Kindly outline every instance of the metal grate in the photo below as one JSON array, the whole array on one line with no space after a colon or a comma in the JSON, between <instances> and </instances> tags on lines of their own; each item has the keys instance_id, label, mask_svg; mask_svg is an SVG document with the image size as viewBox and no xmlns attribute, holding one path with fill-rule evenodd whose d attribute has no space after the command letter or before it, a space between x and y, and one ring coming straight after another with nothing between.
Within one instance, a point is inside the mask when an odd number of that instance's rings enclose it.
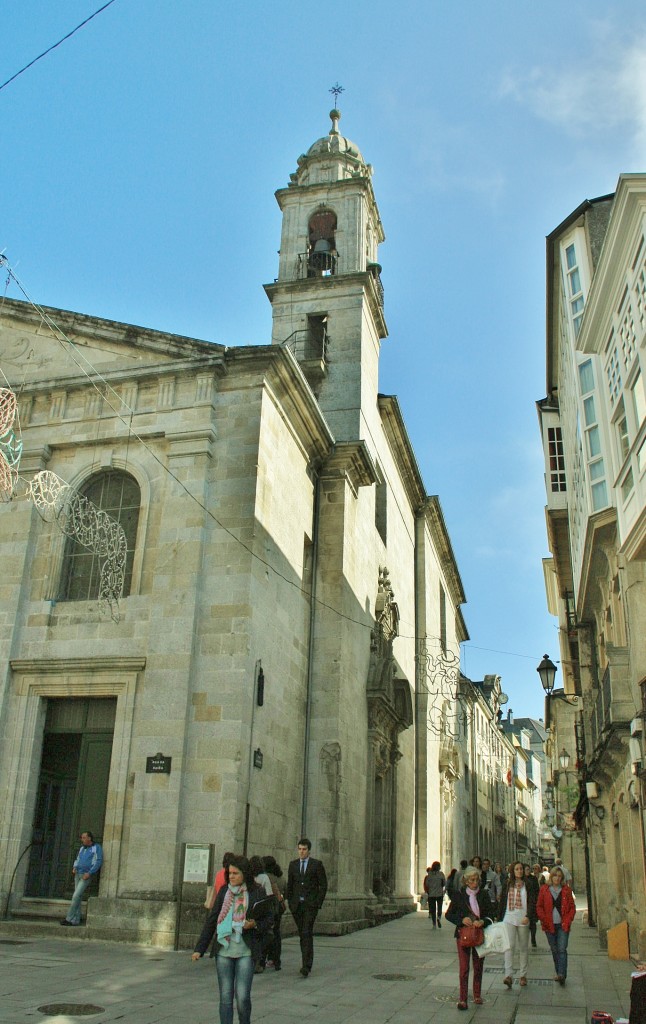
<instances>
[{"instance_id":1,"label":"metal grate","mask_svg":"<svg viewBox=\"0 0 646 1024\"><path fill-rule=\"evenodd\" d=\"M58 1003L60 1004L48 1004L38 1007L38 1011L48 1016L68 1015L77 1016L87 1016L99 1014L105 1012L104 1008L96 1005L90 1004Z\"/></svg>"},{"instance_id":2,"label":"metal grate","mask_svg":"<svg viewBox=\"0 0 646 1024\"><path fill-rule=\"evenodd\" d=\"M413 981L417 980L415 976L405 974L393 973L388 973L386 974L381 974L373 975L373 978L377 980L392 981Z\"/></svg>"}]
</instances>

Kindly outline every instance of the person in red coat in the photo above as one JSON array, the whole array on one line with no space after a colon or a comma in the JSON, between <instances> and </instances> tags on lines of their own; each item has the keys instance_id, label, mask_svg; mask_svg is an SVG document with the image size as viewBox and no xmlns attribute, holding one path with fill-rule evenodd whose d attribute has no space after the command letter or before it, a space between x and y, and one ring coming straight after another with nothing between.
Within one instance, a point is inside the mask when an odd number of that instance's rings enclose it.
<instances>
[{"instance_id":1,"label":"person in red coat","mask_svg":"<svg viewBox=\"0 0 646 1024\"><path fill-rule=\"evenodd\" d=\"M564 986L567 975L567 951L570 929L576 913L576 909L572 890L569 885L565 884L563 871L558 867L554 867L550 872L549 882L540 887L536 908L537 914L551 950L556 972L555 980Z\"/></svg>"}]
</instances>

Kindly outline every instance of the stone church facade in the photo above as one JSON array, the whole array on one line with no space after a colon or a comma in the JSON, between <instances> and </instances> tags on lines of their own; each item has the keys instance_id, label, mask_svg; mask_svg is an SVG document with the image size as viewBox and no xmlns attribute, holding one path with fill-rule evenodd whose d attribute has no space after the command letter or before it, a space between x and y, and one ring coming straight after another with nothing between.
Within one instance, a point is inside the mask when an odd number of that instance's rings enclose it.
<instances>
[{"instance_id":1,"label":"stone church facade","mask_svg":"<svg viewBox=\"0 0 646 1024\"><path fill-rule=\"evenodd\" d=\"M378 391L379 351L387 335L377 250L384 236L372 185L372 169L339 130L335 111L331 131L302 156L288 186L276 193L283 217L278 278L265 288L272 307L272 344L232 348L83 315L6 299L0 319L0 366L19 399L23 482L48 469L122 523L127 540L126 584L114 618L97 601L100 560L21 498L21 487L0 509L0 791L6 795L0 822L0 897L15 912L66 897L79 830L91 828L105 847L105 863L86 915L89 935L168 945L190 943L205 886L185 880L185 847L211 847L211 871L226 849L274 855L284 867L304 831L327 866L330 888L319 926L334 933L361 927L371 918L412 908L427 862L441 858L452 833L441 808L453 805L440 764L442 741L437 723L453 700L452 673L427 671L457 657L467 633L460 607L465 596L438 498L427 496L396 398Z\"/></svg>"}]
</instances>

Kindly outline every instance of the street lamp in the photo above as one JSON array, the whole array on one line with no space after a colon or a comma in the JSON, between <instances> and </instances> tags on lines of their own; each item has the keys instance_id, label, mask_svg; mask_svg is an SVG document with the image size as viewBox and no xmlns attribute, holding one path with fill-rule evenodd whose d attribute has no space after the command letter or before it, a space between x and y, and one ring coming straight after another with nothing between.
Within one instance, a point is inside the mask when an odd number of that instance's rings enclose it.
<instances>
[{"instance_id":1,"label":"street lamp","mask_svg":"<svg viewBox=\"0 0 646 1024\"><path fill-rule=\"evenodd\" d=\"M554 688L555 677L557 670L557 666L552 662L546 653L537 669L544 691L549 696Z\"/></svg>"},{"instance_id":2,"label":"street lamp","mask_svg":"<svg viewBox=\"0 0 646 1024\"><path fill-rule=\"evenodd\" d=\"M568 704L577 707L579 703L578 695L566 695L562 690L553 695L557 667L546 653L537 668L543 689L547 698L558 698ZM581 794L584 792L582 788L586 780L585 747L585 739L583 725L583 711L579 710L580 722L575 723L575 730L577 741L577 772ZM589 851L589 843L587 826L584 821L583 830L583 847L586 882L586 891L588 910L588 925L593 928L595 924L593 909ZM559 756L560 769L567 775L570 759L568 751L563 747Z\"/></svg>"}]
</instances>

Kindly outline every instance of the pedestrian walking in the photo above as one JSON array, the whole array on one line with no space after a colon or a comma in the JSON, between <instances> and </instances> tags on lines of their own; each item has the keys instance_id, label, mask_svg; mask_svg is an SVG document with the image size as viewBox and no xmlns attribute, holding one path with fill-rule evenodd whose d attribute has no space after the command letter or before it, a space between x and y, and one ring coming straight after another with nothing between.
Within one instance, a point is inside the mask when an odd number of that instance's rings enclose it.
<instances>
[{"instance_id":1,"label":"pedestrian walking","mask_svg":"<svg viewBox=\"0 0 646 1024\"><path fill-rule=\"evenodd\" d=\"M446 894L449 900L450 901L458 890L458 886L456 884L456 877L458 873L457 868L452 868L446 880Z\"/></svg>"},{"instance_id":2,"label":"pedestrian walking","mask_svg":"<svg viewBox=\"0 0 646 1024\"><path fill-rule=\"evenodd\" d=\"M567 976L568 957L567 950L570 930L576 914L576 908L571 887L565 883L562 869L554 866L550 873L550 881L540 889L537 904L537 914L550 947L556 972L555 979L561 986L565 984Z\"/></svg>"},{"instance_id":3,"label":"pedestrian walking","mask_svg":"<svg viewBox=\"0 0 646 1024\"><path fill-rule=\"evenodd\" d=\"M446 877L440 869L440 862L436 861L427 869L427 873L424 880L424 890L428 896L429 918L433 923L433 928L441 928L442 906L446 883Z\"/></svg>"},{"instance_id":4,"label":"pedestrian walking","mask_svg":"<svg viewBox=\"0 0 646 1024\"><path fill-rule=\"evenodd\" d=\"M554 867L559 867L563 873L564 883L572 888L572 875L568 868L565 866L560 858L556 858Z\"/></svg>"},{"instance_id":5,"label":"pedestrian walking","mask_svg":"<svg viewBox=\"0 0 646 1024\"><path fill-rule=\"evenodd\" d=\"M298 842L298 858L289 863L286 896L287 901L296 923L299 935L302 961L300 972L305 979L309 976L313 965L313 930L316 917L323 904L327 891L327 879L325 869L321 861L310 856L311 844L309 838L303 837Z\"/></svg>"},{"instance_id":6,"label":"pedestrian walking","mask_svg":"<svg viewBox=\"0 0 646 1024\"><path fill-rule=\"evenodd\" d=\"M529 936L529 924L531 917L536 914L536 904L535 889L529 890L525 882L524 866L521 861L512 863L510 880L503 886L499 908L499 920L503 921L507 927L510 947L504 954L504 972L503 984L511 989L513 982L513 961L516 949L519 949L519 965L520 985L524 988L527 984Z\"/></svg>"},{"instance_id":7,"label":"pedestrian walking","mask_svg":"<svg viewBox=\"0 0 646 1024\"><path fill-rule=\"evenodd\" d=\"M455 889L458 893L463 884L463 874L468 865L467 859L462 859L460 862L460 866L456 874L455 881Z\"/></svg>"},{"instance_id":8,"label":"pedestrian walking","mask_svg":"<svg viewBox=\"0 0 646 1024\"><path fill-rule=\"evenodd\" d=\"M214 951L219 990L219 1006L220 1024L233 1024L233 1005L235 1000L240 1024L251 1024L251 993L255 964L260 955L263 936L271 926L271 897L267 897L264 888L255 884L250 863L245 857L233 855L227 870L227 884L220 888L192 954L192 961L200 960L214 939Z\"/></svg>"},{"instance_id":9,"label":"pedestrian walking","mask_svg":"<svg viewBox=\"0 0 646 1024\"><path fill-rule=\"evenodd\" d=\"M81 922L81 906L83 894L93 878L99 871L103 862L103 853L101 845L95 842L93 834L89 831L85 831L80 836L81 846L73 865L72 871L75 881L75 888L67 915L60 923L63 926L79 926Z\"/></svg>"},{"instance_id":10,"label":"pedestrian walking","mask_svg":"<svg viewBox=\"0 0 646 1024\"><path fill-rule=\"evenodd\" d=\"M213 885L205 903L208 909L212 909L218 892L227 881L227 870L231 860L234 856L233 852L228 851L224 853L221 867L216 873Z\"/></svg>"},{"instance_id":11,"label":"pedestrian walking","mask_svg":"<svg viewBox=\"0 0 646 1024\"><path fill-rule=\"evenodd\" d=\"M281 928L282 920L286 907L284 895L285 886L282 869L272 854L262 857L266 872L272 885L273 894L276 900L276 907L272 930L271 941L267 950L266 964L272 963L275 971L280 971L282 966L282 943Z\"/></svg>"},{"instance_id":12,"label":"pedestrian walking","mask_svg":"<svg viewBox=\"0 0 646 1024\"><path fill-rule=\"evenodd\" d=\"M250 865L255 884L264 889L266 895L271 901L271 910L272 914L271 927L266 930L262 937L260 953L255 962L255 974L263 973L265 969L268 949L272 941L273 922L277 911L277 905L274 897L272 885L268 875L265 870L264 860L258 856L254 856L250 858Z\"/></svg>"},{"instance_id":13,"label":"pedestrian walking","mask_svg":"<svg viewBox=\"0 0 646 1024\"><path fill-rule=\"evenodd\" d=\"M453 899L445 915L447 920L455 925L459 970L459 1001L456 1008L463 1011L468 1009L468 992L470 965L473 960L473 1001L480 1006L483 1002L481 991L484 966L484 956L479 954L478 947L464 947L459 940L460 929L464 926L473 925L477 928L485 928L493 923L494 910L486 889L480 885L481 879L481 872L479 867L470 866L465 869L463 875L463 886Z\"/></svg>"},{"instance_id":14,"label":"pedestrian walking","mask_svg":"<svg viewBox=\"0 0 646 1024\"><path fill-rule=\"evenodd\" d=\"M528 892L532 891L532 899L529 904L534 907L538 896L540 887L538 881L532 872L531 866L527 863L524 863L524 868L525 882ZM531 945L532 948L537 948L536 935L538 919L535 911L529 917L529 929Z\"/></svg>"},{"instance_id":15,"label":"pedestrian walking","mask_svg":"<svg viewBox=\"0 0 646 1024\"><path fill-rule=\"evenodd\" d=\"M484 858L482 862L482 877L483 883L487 889L493 905L497 905L502 889L502 883L498 874L491 866L491 862L488 858Z\"/></svg>"}]
</instances>

